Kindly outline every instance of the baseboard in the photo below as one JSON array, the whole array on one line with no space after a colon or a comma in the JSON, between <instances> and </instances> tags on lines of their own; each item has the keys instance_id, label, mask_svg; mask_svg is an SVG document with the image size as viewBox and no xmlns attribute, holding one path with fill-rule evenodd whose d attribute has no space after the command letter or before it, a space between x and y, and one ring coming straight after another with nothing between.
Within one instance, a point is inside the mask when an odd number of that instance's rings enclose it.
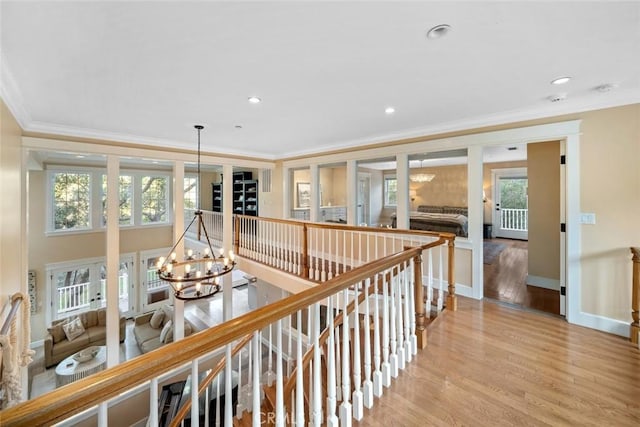
<instances>
[{"instance_id":1,"label":"baseboard","mask_svg":"<svg viewBox=\"0 0 640 427\"><path fill-rule=\"evenodd\" d=\"M614 319L589 313L581 312L579 314L573 323L578 325L621 336L626 338L630 338L630 323L629 323Z\"/></svg>"},{"instance_id":2,"label":"baseboard","mask_svg":"<svg viewBox=\"0 0 640 427\"><path fill-rule=\"evenodd\" d=\"M473 294L473 288L470 286L457 283L455 285L455 294L462 296L476 299ZM433 281L434 292L437 292L438 285L440 284L440 279L435 278ZM443 290L447 292L448 286L448 282L443 281L442 286ZM423 285L426 285L428 282L428 277L423 275Z\"/></svg>"},{"instance_id":3,"label":"baseboard","mask_svg":"<svg viewBox=\"0 0 640 427\"><path fill-rule=\"evenodd\" d=\"M538 276L531 275L527 275L526 282L527 285L534 286L547 289L559 291L560 289L560 282L558 279L554 279Z\"/></svg>"}]
</instances>

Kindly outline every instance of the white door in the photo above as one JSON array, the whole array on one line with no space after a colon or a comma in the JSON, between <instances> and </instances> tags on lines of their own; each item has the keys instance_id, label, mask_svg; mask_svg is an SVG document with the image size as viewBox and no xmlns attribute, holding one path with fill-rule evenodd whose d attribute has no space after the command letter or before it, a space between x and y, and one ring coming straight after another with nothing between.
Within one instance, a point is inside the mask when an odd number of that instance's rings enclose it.
<instances>
[{"instance_id":1,"label":"white door","mask_svg":"<svg viewBox=\"0 0 640 427\"><path fill-rule=\"evenodd\" d=\"M358 173L358 180L357 202L356 223L358 225L370 225L370 183L371 179L369 174L365 173Z\"/></svg>"},{"instance_id":2,"label":"white door","mask_svg":"<svg viewBox=\"0 0 640 427\"><path fill-rule=\"evenodd\" d=\"M499 237L524 240L528 240L528 181L526 168L512 168L508 169L500 169L492 170L493 180L492 195L493 193L493 236Z\"/></svg>"},{"instance_id":3,"label":"white door","mask_svg":"<svg viewBox=\"0 0 640 427\"><path fill-rule=\"evenodd\" d=\"M136 299L134 272L134 255L121 256L118 271L118 305L120 314L129 317L135 315ZM106 265L103 263L100 267L100 284L101 306L106 306Z\"/></svg>"},{"instance_id":4,"label":"white door","mask_svg":"<svg viewBox=\"0 0 640 427\"><path fill-rule=\"evenodd\" d=\"M144 251L140 253L140 271L139 269L141 287L139 287L140 291L141 310L143 313L151 311L165 304L170 303L171 293L171 288L169 284L160 280L157 274L157 263L159 258L167 255L170 248L162 249L148 251Z\"/></svg>"}]
</instances>

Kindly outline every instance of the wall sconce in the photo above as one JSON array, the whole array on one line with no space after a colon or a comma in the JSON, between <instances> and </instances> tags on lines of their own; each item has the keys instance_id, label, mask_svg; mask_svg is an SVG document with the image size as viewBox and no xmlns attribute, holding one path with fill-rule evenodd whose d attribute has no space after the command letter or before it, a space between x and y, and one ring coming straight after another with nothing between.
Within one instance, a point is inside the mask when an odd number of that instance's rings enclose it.
<instances>
[{"instance_id":1,"label":"wall sconce","mask_svg":"<svg viewBox=\"0 0 640 427\"><path fill-rule=\"evenodd\" d=\"M483 203L486 203L487 201L486 193L484 189L482 194L483 198Z\"/></svg>"},{"instance_id":2,"label":"wall sconce","mask_svg":"<svg viewBox=\"0 0 640 427\"><path fill-rule=\"evenodd\" d=\"M409 192L410 200L413 202L417 196L417 191L415 190L410 190Z\"/></svg>"}]
</instances>

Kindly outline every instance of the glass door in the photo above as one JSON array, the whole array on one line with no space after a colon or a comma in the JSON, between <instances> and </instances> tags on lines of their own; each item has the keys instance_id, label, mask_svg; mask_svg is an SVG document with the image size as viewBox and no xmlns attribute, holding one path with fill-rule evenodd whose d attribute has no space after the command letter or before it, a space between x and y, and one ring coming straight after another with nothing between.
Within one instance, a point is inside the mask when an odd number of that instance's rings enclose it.
<instances>
[{"instance_id":1,"label":"glass door","mask_svg":"<svg viewBox=\"0 0 640 427\"><path fill-rule=\"evenodd\" d=\"M140 296L142 312L148 312L160 307L164 304L170 303L170 285L160 280L157 274L157 264L159 257L167 255L169 248L157 250L140 252L140 282L142 285L140 288Z\"/></svg>"},{"instance_id":2,"label":"glass door","mask_svg":"<svg viewBox=\"0 0 640 427\"><path fill-rule=\"evenodd\" d=\"M494 174L494 182L493 186L494 204L493 227L495 236L499 237L524 240L528 240L528 181L526 168L517 168L515 169L496 170Z\"/></svg>"}]
</instances>

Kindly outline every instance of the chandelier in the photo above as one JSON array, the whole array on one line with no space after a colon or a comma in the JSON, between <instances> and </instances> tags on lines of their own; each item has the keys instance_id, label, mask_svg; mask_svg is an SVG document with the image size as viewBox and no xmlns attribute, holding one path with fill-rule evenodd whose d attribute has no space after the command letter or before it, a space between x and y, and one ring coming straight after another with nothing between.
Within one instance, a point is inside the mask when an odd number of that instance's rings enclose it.
<instances>
[{"instance_id":1,"label":"chandelier","mask_svg":"<svg viewBox=\"0 0 640 427\"><path fill-rule=\"evenodd\" d=\"M205 224L202 219L202 212L199 207L199 197L198 205L193 218L183 233L171 249L166 257L160 257L157 263L157 272L159 279L169 284L173 289L175 298L182 300L192 300L210 297L221 291L220 278L233 270L236 264L234 252L230 250L227 257L224 256L224 249L220 249L217 257L214 253ZM183 241L186 234L196 222L199 229L203 231L207 245L202 252L195 252L191 249L187 249L180 261L175 250L179 243ZM197 166L198 182L200 182L200 134L203 126L195 124L198 134Z\"/></svg>"},{"instance_id":2,"label":"chandelier","mask_svg":"<svg viewBox=\"0 0 640 427\"><path fill-rule=\"evenodd\" d=\"M435 178L435 174L429 174L421 173L419 174L414 174L410 175L410 180L413 182L423 183L426 182L430 182Z\"/></svg>"}]
</instances>

